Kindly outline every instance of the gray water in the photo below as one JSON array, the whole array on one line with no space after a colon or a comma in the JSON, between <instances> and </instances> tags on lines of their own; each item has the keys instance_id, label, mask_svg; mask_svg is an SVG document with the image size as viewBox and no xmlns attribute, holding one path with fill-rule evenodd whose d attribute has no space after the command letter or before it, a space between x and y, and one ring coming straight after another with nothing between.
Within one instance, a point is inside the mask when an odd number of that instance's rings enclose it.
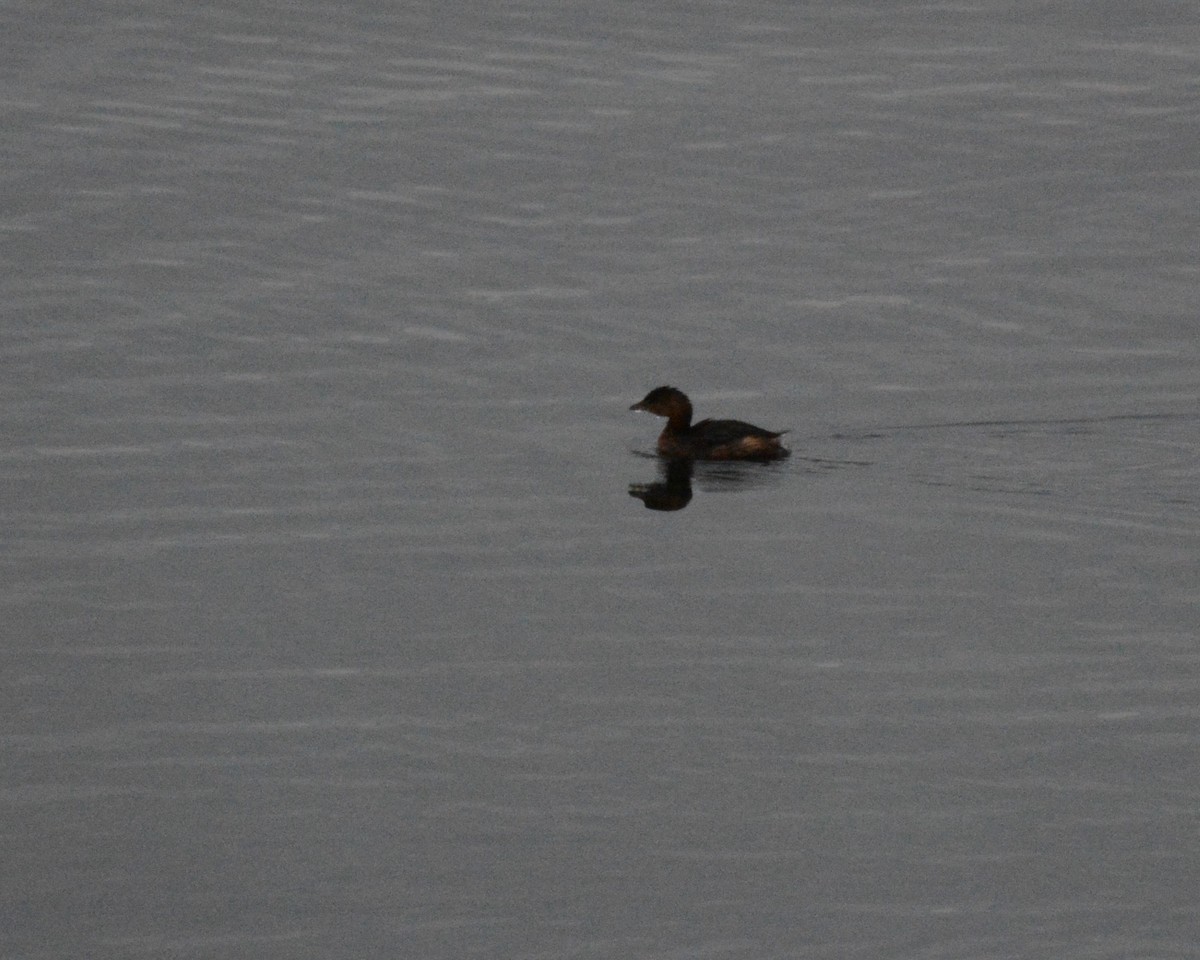
<instances>
[{"instance_id":1,"label":"gray water","mask_svg":"<svg viewBox=\"0 0 1200 960\"><path fill-rule=\"evenodd\" d=\"M8 5L0 11L3 130L0 641L0 954L7 958L1194 958L1200 937L1200 562L1200 265L1200 29L1188 4L999 3L340 5L289 3ZM790 461L699 467L663 512L629 495L665 478L652 453L658 422L626 408L661 382L688 389L700 413L789 428Z\"/></svg>"}]
</instances>

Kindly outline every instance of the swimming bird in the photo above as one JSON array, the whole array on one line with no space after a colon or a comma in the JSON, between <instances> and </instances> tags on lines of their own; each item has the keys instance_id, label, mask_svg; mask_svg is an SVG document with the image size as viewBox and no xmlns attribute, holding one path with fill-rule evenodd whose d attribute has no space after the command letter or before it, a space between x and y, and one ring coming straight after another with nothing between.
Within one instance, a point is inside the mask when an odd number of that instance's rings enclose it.
<instances>
[{"instance_id":1,"label":"swimming bird","mask_svg":"<svg viewBox=\"0 0 1200 960\"><path fill-rule=\"evenodd\" d=\"M630 410L643 411L667 418L667 423L657 441L657 452L666 458L706 460L774 460L790 456L790 451L781 444L779 439L785 431L774 432L742 421L706 419L692 425L693 407L686 394L674 387L660 386L651 391L640 401L631 406Z\"/></svg>"}]
</instances>

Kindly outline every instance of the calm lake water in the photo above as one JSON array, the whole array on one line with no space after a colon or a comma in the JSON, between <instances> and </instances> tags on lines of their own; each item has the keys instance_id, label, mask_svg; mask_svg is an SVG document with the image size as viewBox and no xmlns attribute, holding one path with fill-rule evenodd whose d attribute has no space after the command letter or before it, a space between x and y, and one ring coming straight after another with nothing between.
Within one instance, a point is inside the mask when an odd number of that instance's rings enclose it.
<instances>
[{"instance_id":1,"label":"calm lake water","mask_svg":"<svg viewBox=\"0 0 1200 960\"><path fill-rule=\"evenodd\" d=\"M706 2L660 6L116 3L73 9L14 2L1 11L4 155L0 609L0 955L15 958L672 958L1193 958L1200 938L1200 260L1200 28L1188 4ZM651 454L659 423L627 406L664 382L689 391L699 412L789 429L790 461L667 471Z\"/></svg>"}]
</instances>

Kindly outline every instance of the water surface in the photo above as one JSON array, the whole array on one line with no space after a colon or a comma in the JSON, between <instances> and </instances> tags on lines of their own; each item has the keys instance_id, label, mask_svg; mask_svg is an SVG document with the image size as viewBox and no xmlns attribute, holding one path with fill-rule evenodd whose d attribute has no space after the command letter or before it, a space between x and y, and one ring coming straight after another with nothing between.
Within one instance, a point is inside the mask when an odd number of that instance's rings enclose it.
<instances>
[{"instance_id":1,"label":"water surface","mask_svg":"<svg viewBox=\"0 0 1200 960\"><path fill-rule=\"evenodd\" d=\"M1 753L3 954L22 957L1186 957L1197 942L1198 463L1196 26L1177 4L839 4L811 8L755 1L638 9L528 4L463 9L118 3L53 20L26 3L3 16L5 182L0 477L4 489ZM654 421L626 408L660 382L687 389L700 413L792 429L784 464L697 466L682 510L647 510L629 488L659 481Z\"/></svg>"}]
</instances>

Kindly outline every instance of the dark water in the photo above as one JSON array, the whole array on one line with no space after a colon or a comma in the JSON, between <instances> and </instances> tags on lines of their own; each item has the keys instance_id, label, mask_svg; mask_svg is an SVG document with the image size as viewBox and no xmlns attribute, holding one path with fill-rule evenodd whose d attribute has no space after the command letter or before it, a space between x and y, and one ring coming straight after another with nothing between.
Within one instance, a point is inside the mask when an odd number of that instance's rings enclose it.
<instances>
[{"instance_id":1,"label":"dark water","mask_svg":"<svg viewBox=\"0 0 1200 960\"><path fill-rule=\"evenodd\" d=\"M0 14L4 167L0 485L5 492L0 559L0 951L5 957L1192 958L1200 937L1200 645L1200 363L1198 25L1184 4L780 4L752 2L654 6L187 5L7 6ZM626 408L666 381L690 391L700 412L792 428L786 463L697 467L670 511L647 510L629 489L670 480L650 453L658 423Z\"/></svg>"}]
</instances>

